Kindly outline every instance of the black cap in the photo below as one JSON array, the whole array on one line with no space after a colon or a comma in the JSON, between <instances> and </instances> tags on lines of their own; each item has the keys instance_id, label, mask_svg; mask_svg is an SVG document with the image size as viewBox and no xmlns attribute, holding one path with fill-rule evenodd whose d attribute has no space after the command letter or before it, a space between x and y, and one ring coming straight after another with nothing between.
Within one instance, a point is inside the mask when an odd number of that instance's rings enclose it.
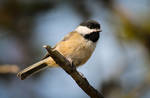
<instances>
[{"instance_id":1,"label":"black cap","mask_svg":"<svg viewBox=\"0 0 150 98\"><path fill-rule=\"evenodd\" d=\"M100 29L100 25L97 21L93 20L88 20L83 22L79 25L84 26L86 26L91 29Z\"/></svg>"}]
</instances>

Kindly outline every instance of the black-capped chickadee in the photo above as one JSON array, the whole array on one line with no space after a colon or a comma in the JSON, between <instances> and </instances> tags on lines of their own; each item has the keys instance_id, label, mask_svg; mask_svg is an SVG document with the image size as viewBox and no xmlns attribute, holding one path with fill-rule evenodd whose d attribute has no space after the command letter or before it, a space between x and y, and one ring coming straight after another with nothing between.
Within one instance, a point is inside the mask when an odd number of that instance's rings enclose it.
<instances>
[{"instance_id":1,"label":"black-capped chickadee","mask_svg":"<svg viewBox=\"0 0 150 98\"><path fill-rule=\"evenodd\" d=\"M58 51L69 60L71 60L74 65L77 66L82 65L89 59L93 52L96 46L96 44L98 40L100 35L99 32L101 32L101 28L99 23L93 20L89 20L81 23L75 30L71 32L67 35L65 36L63 40L56 44L55 48L53 49ZM47 54L44 59L26 68L25 69L18 73L18 78L19 76L22 80L31 75L45 68L50 67L56 67L58 66L52 58Z\"/></svg>"}]
</instances>

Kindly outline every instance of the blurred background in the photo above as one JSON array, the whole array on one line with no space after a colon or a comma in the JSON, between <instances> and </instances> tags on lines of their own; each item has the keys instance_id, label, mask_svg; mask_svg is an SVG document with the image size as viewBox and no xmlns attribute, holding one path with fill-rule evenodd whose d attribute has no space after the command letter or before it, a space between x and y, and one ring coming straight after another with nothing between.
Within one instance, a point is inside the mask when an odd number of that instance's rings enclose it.
<instances>
[{"instance_id":1,"label":"blurred background","mask_svg":"<svg viewBox=\"0 0 150 98\"><path fill-rule=\"evenodd\" d=\"M89 98L78 86L71 77L67 74L60 68L47 69L23 81L19 80L16 76L16 74L19 70L24 68L40 60L45 55L46 51L42 46L46 44L53 46L59 41L69 32L75 29L78 25L81 22L88 19L93 19L100 22L103 32L101 32L101 37L97 45L96 49L94 53L90 59L85 65L78 68L79 71L83 73L88 80L91 85L103 93L106 98L150 98L150 5L150 0L0 0L0 98Z\"/></svg>"}]
</instances>

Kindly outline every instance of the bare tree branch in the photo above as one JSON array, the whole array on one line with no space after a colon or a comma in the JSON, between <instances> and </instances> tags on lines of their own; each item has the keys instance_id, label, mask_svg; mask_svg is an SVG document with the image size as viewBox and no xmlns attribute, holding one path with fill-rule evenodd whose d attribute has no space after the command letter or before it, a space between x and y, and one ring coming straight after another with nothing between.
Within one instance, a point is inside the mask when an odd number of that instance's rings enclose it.
<instances>
[{"instance_id":1,"label":"bare tree branch","mask_svg":"<svg viewBox=\"0 0 150 98\"><path fill-rule=\"evenodd\" d=\"M4 65L0 65L0 74L5 74L12 73L13 74L18 73L19 69L20 68L16 65L10 65L6 64Z\"/></svg>"},{"instance_id":2,"label":"bare tree branch","mask_svg":"<svg viewBox=\"0 0 150 98\"><path fill-rule=\"evenodd\" d=\"M52 50L52 48L50 46L46 45L42 47L45 47L43 48L47 48L46 49L55 62L62 68L63 68L65 72L67 72L76 82L81 89L88 95L92 98L104 98L104 96L100 93L88 83L88 80L76 70L76 67L72 64L62 55L56 50Z\"/></svg>"}]
</instances>

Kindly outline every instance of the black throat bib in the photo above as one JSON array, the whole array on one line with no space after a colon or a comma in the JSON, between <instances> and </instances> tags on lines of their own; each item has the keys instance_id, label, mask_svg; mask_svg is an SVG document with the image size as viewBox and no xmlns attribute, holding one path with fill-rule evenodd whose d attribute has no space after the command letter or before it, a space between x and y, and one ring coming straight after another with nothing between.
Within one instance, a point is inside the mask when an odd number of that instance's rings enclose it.
<instances>
[{"instance_id":1,"label":"black throat bib","mask_svg":"<svg viewBox=\"0 0 150 98\"><path fill-rule=\"evenodd\" d=\"M84 35L84 38L93 42L97 42L99 38L99 32L92 32L92 33Z\"/></svg>"}]
</instances>

